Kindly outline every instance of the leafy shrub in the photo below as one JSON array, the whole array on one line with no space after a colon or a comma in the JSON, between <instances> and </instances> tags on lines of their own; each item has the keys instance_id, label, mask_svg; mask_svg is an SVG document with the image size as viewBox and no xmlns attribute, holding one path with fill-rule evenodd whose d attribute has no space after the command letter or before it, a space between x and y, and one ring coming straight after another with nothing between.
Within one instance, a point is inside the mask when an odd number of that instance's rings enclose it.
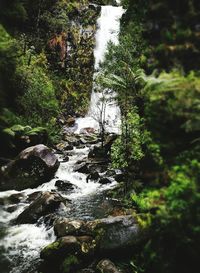
<instances>
[{"instance_id":1,"label":"leafy shrub","mask_svg":"<svg viewBox=\"0 0 200 273\"><path fill-rule=\"evenodd\" d=\"M173 167L169 174L170 178L170 183L166 188L145 190L137 196L132 194L132 198L140 213L143 213L147 218L151 217L149 228L149 238L144 247L135 259L136 264L141 264L145 272L170 272L174 273L183 272L190 272L195 273L198 265L198 257L200 241L200 211L199 207L200 201L199 187L198 184L200 165L199 161L193 160L189 165L177 166Z\"/></svg>"}]
</instances>

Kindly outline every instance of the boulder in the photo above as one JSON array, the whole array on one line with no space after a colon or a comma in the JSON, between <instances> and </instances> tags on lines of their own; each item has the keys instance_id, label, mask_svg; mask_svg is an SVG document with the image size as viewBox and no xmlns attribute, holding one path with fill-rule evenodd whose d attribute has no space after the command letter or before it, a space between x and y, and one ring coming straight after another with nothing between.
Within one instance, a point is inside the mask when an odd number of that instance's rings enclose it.
<instances>
[{"instance_id":1,"label":"boulder","mask_svg":"<svg viewBox=\"0 0 200 273\"><path fill-rule=\"evenodd\" d=\"M99 142L99 140L95 134L94 136L92 135L90 136L82 136L80 139L80 143L83 144L95 144Z\"/></svg>"},{"instance_id":2,"label":"boulder","mask_svg":"<svg viewBox=\"0 0 200 273\"><path fill-rule=\"evenodd\" d=\"M28 195L26 202L27 200L29 203L32 202L40 196L42 192L41 191L37 191L35 192L34 192Z\"/></svg>"},{"instance_id":3,"label":"boulder","mask_svg":"<svg viewBox=\"0 0 200 273\"><path fill-rule=\"evenodd\" d=\"M105 174L106 174L106 176L110 177L114 177L116 175L116 171L111 169L107 170Z\"/></svg>"},{"instance_id":4,"label":"boulder","mask_svg":"<svg viewBox=\"0 0 200 273\"><path fill-rule=\"evenodd\" d=\"M105 185L103 184L108 184L113 182L108 178L106 177L102 177L99 181L99 183Z\"/></svg>"},{"instance_id":5,"label":"boulder","mask_svg":"<svg viewBox=\"0 0 200 273\"><path fill-rule=\"evenodd\" d=\"M64 153L65 148L69 145L67 144L69 143L63 142L60 143L56 145L56 150L62 153L63 151Z\"/></svg>"},{"instance_id":6,"label":"boulder","mask_svg":"<svg viewBox=\"0 0 200 273\"><path fill-rule=\"evenodd\" d=\"M123 182L125 178L123 173L117 173L114 177L114 179L118 182Z\"/></svg>"},{"instance_id":7,"label":"boulder","mask_svg":"<svg viewBox=\"0 0 200 273\"><path fill-rule=\"evenodd\" d=\"M88 235L92 236L95 240L98 246L98 250L103 253L105 252L103 251L112 252L116 250L121 250L126 249L133 246L141 239L140 234L141 230L135 218L131 215L121 215L123 216L108 217L108 218L93 220L95 221L89 221L85 222L80 220L73 221L66 218L59 219L55 222L54 227L55 234L59 237L68 236L68 235L79 236Z\"/></svg>"},{"instance_id":8,"label":"boulder","mask_svg":"<svg viewBox=\"0 0 200 273\"><path fill-rule=\"evenodd\" d=\"M110 150L112 145L117 138L117 135L115 134L108 134L110 135L106 136L104 143L104 148L107 154Z\"/></svg>"},{"instance_id":9,"label":"boulder","mask_svg":"<svg viewBox=\"0 0 200 273\"><path fill-rule=\"evenodd\" d=\"M108 259L104 259L100 261L97 265L97 272L102 273L102 272L105 273L119 273L122 271L119 271L115 265L109 260Z\"/></svg>"},{"instance_id":10,"label":"boulder","mask_svg":"<svg viewBox=\"0 0 200 273\"><path fill-rule=\"evenodd\" d=\"M84 163L78 164L79 165L75 166L74 171L77 172L88 174L90 173L90 171L87 165L87 163L86 163L82 162Z\"/></svg>"},{"instance_id":11,"label":"boulder","mask_svg":"<svg viewBox=\"0 0 200 273\"><path fill-rule=\"evenodd\" d=\"M91 236L76 236L78 237L72 236L64 236L66 237L62 237L53 243L47 246L41 251L40 256L42 259L50 261L57 260L62 258L63 257L64 258L70 255L74 255L77 257L81 257L88 256L94 253L94 250L96 246L96 244L94 240Z\"/></svg>"},{"instance_id":12,"label":"boulder","mask_svg":"<svg viewBox=\"0 0 200 273\"><path fill-rule=\"evenodd\" d=\"M76 121L74 117L69 117L66 121L67 126L71 127L74 126L75 122Z\"/></svg>"},{"instance_id":13,"label":"boulder","mask_svg":"<svg viewBox=\"0 0 200 273\"><path fill-rule=\"evenodd\" d=\"M56 145L56 150L62 153L65 151L72 151L73 149L73 145L67 142L62 142Z\"/></svg>"},{"instance_id":14,"label":"boulder","mask_svg":"<svg viewBox=\"0 0 200 273\"><path fill-rule=\"evenodd\" d=\"M96 171L95 171L91 173L87 176L86 181L88 182L90 180L98 180L100 177L98 172Z\"/></svg>"},{"instance_id":15,"label":"boulder","mask_svg":"<svg viewBox=\"0 0 200 273\"><path fill-rule=\"evenodd\" d=\"M23 198L24 200L24 194L22 193L15 193L17 194L13 194L9 196L7 196L0 198L0 205L7 205L18 204Z\"/></svg>"},{"instance_id":16,"label":"boulder","mask_svg":"<svg viewBox=\"0 0 200 273\"><path fill-rule=\"evenodd\" d=\"M135 246L135 245L141 238L140 234L141 230L135 218L131 215L126 215L123 216L110 217L87 222L86 225L87 228L95 237L99 247L99 251L103 253L106 252L111 252L119 250L122 251L125 249Z\"/></svg>"},{"instance_id":17,"label":"boulder","mask_svg":"<svg viewBox=\"0 0 200 273\"><path fill-rule=\"evenodd\" d=\"M59 208L61 204L65 206L66 205L66 201L60 194L53 192L42 192L39 196L39 197L34 200L17 218L16 222L19 224L34 223L41 217L54 212Z\"/></svg>"},{"instance_id":18,"label":"boulder","mask_svg":"<svg viewBox=\"0 0 200 273\"><path fill-rule=\"evenodd\" d=\"M85 223L84 221L80 220L70 220L66 218L60 218L62 219L57 219L54 224L54 231L56 235L58 238L63 237L70 235L76 236L77 235L82 235L86 234Z\"/></svg>"},{"instance_id":19,"label":"boulder","mask_svg":"<svg viewBox=\"0 0 200 273\"><path fill-rule=\"evenodd\" d=\"M66 151L72 151L74 147L72 146L74 145L68 144L70 145L66 145L64 149Z\"/></svg>"},{"instance_id":20,"label":"boulder","mask_svg":"<svg viewBox=\"0 0 200 273\"><path fill-rule=\"evenodd\" d=\"M55 183L55 185L59 190L64 191L72 191L76 188L78 187L74 185L70 182L69 181L57 180Z\"/></svg>"},{"instance_id":21,"label":"boulder","mask_svg":"<svg viewBox=\"0 0 200 273\"><path fill-rule=\"evenodd\" d=\"M80 140L78 135L66 134L65 136L64 134L64 139L69 145L78 146L80 144Z\"/></svg>"},{"instance_id":22,"label":"boulder","mask_svg":"<svg viewBox=\"0 0 200 273\"><path fill-rule=\"evenodd\" d=\"M69 160L69 156L67 155L66 154L62 160L62 162L68 162Z\"/></svg>"},{"instance_id":23,"label":"boulder","mask_svg":"<svg viewBox=\"0 0 200 273\"><path fill-rule=\"evenodd\" d=\"M54 231L58 238L55 242L44 248L41 253L41 257L46 265L48 269L50 265L55 267L55 272L57 271L61 272L56 268L62 268L59 266L65 265L65 270L67 265L71 265L67 269L68 271L60 271L63 272L85 272L83 271L76 271L76 269L80 268L93 257L103 256L106 254L117 255L117 253L127 253L127 249L130 250L140 239L140 228L132 215L126 215L124 216L110 217L87 222L79 220L72 220L65 218L54 220ZM118 273L119 272L115 265L110 260L101 260L97 267L98 272ZM91 268L85 268L86 272Z\"/></svg>"},{"instance_id":24,"label":"boulder","mask_svg":"<svg viewBox=\"0 0 200 273\"><path fill-rule=\"evenodd\" d=\"M0 178L1 176L0 186L0 190L11 190L9 189L22 190L28 188L33 188L38 186L43 183L49 181L53 177L59 166L59 162L55 154L46 146L42 144L38 144L40 145L32 146L24 150L9 164L5 167L1 169Z\"/></svg>"},{"instance_id":25,"label":"boulder","mask_svg":"<svg viewBox=\"0 0 200 273\"><path fill-rule=\"evenodd\" d=\"M104 159L107 155L104 149L105 148L103 148L100 146L95 146L91 147L91 148L88 154L88 159L100 159L100 160Z\"/></svg>"}]
</instances>

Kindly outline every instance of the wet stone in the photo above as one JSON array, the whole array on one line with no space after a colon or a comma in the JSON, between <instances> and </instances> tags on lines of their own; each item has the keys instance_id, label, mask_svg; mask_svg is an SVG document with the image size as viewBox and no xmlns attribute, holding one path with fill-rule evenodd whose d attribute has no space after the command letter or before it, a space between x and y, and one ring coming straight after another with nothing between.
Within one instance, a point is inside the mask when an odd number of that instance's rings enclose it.
<instances>
[{"instance_id":1,"label":"wet stone","mask_svg":"<svg viewBox=\"0 0 200 273\"><path fill-rule=\"evenodd\" d=\"M72 191L76 189L78 187L74 185L70 182L69 181L57 180L55 184L55 185L59 190L64 191Z\"/></svg>"}]
</instances>

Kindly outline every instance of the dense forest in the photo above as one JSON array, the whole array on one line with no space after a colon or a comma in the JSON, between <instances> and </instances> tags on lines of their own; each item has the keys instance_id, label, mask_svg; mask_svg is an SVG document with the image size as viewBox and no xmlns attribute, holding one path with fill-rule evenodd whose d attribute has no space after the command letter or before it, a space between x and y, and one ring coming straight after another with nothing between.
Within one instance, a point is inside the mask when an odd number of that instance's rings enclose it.
<instances>
[{"instance_id":1,"label":"dense forest","mask_svg":"<svg viewBox=\"0 0 200 273\"><path fill-rule=\"evenodd\" d=\"M196 0L134 0L111 1L107 0L33 0L0 0L0 167L0 240L0 266L2 273L97 273L198 273L200 246L200 134L200 2ZM36 248L40 256L31 268L18 267L26 257L13 258L6 247L10 232L13 227L23 228L40 227L41 222L47 233L54 228L55 236ZM109 41L105 55L96 68L94 54L99 26L98 21L102 13L102 6L116 11L122 6L124 10L120 20L120 30L118 34L118 42ZM96 92L101 94L98 104L101 109L98 117L93 117L98 124L98 129L88 125L77 133L77 126L87 115L92 103L91 94L96 87ZM83 190L100 184L106 188L95 195L91 191L87 198L83 196L70 200L69 193L78 191L79 184L75 183L69 169L72 164L74 173L81 173L80 180L84 180ZM106 108L110 104L120 108L120 124L119 133L109 131L110 124L106 114ZM47 189L41 186L56 180L56 186ZM70 203L73 208L69 212L61 206L70 207ZM62 167L63 162L68 162L67 168ZM98 43L106 37L101 36Z\"/></svg>"}]
</instances>

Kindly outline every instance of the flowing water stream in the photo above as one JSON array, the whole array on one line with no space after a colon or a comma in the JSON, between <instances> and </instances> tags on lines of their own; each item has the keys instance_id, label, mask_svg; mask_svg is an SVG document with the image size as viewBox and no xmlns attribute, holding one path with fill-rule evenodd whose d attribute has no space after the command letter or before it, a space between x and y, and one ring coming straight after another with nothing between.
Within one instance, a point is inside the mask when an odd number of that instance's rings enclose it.
<instances>
[{"instance_id":1,"label":"flowing water stream","mask_svg":"<svg viewBox=\"0 0 200 273\"><path fill-rule=\"evenodd\" d=\"M68 192L63 191L59 192L62 196L71 200L71 205L69 209L62 211L64 216L80 219L91 219L103 217L106 209L109 205L104 197L103 192L116 186L117 182L111 178L111 183L106 186L94 181L86 181L86 174L79 173L74 171L74 167L75 163L87 157L91 144L87 147L83 148L78 147L73 149L70 153L68 162L63 162L63 155L59 155L60 165L54 179L42 185L35 189L27 189L21 192L13 191L0 192L0 199L7 197L7 198L14 194L21 194L21 201L15 206L9 204L0 206L0 228L6 230L6 235L0 241L0 252L3 252L0 256L0 273L27 273L36 272L36 268L39 257L40 250L45 246L55 240L55 236L52 227L46 226L42 220L37 222L37 224L31 224L17 225L12 221L30 204L27 200L27 196L35 192L58 190L55 184L56 180L67 180L75 186L75 190ZM95 69L99 70L99 63L103 61L108 42L111 41L116 44L118 43L118 35L120 27L120 19L124 11L121 7L103 6L101 10L101 15L98 21L98 29L96 35L96 47L94 51L95 59ZM98 107L101 94L94 91L92 91L90 108L87 117L77 120L76 134L80 133L81 129L89 127L98 130L98 123L94 116ZM111 102L107 107L105 117L107 124L108 131L118 133L120 122L120 111L118 107L115 103Z\"/></svg>"}]
</instances>

